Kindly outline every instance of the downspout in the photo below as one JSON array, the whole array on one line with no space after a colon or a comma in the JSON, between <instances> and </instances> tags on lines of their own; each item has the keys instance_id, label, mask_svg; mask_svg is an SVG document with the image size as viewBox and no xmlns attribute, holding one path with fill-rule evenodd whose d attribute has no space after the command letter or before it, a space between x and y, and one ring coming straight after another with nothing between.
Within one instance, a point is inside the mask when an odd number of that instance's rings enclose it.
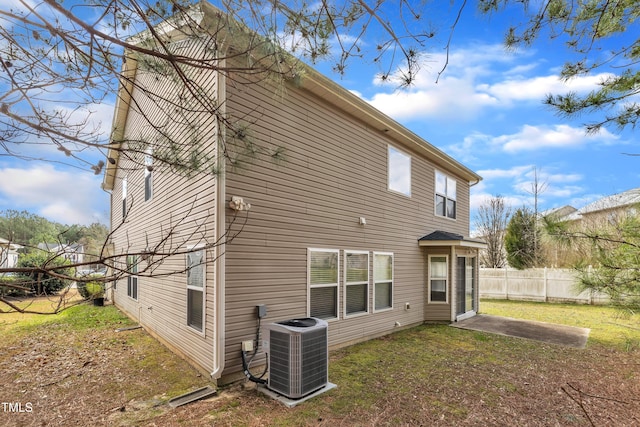
<instances>
[{"instance_id":1,"label":"downspout","mask_svg":"<svg viewBox=\"0 0 640 427\"><path fill-rule=\"evenodd\" d=\"M220 155L220 148L219 139L224 137L226 128L218 120L218 134L215 139L216 161L218 168L218 174L216 178L216 216L215 239L220 243L214 248L215 254L215 271L216 309L213 345L213 370L210 377L216 379L220 378L225 367L225 328L226 315L225 310L225 282L226 274L225 270L226 232L226 208L225 157ZM224 75L218 71L217 76L216 88L218 92L219 110L222 115L226 115L226 80Z\"/></svg>"}]
</instances>

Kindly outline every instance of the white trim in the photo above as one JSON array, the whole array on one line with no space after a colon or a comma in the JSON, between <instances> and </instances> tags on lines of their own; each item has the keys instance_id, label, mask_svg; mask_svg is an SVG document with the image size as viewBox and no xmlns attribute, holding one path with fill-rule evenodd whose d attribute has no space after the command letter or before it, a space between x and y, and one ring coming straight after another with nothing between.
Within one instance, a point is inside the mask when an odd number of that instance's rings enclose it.
<instances>
[{"instance_id":1,"label":"white trim","mask_svg":"<svg viewBox=\"0 0 640 427\"><path fill-rule=\"evenodd\" d=\"M467 312L466 312L463 314L456 316L456 321L460 321L476 316L477 314L475 310Z\"/></svg>"},{"instance_id":2,"label":"white trim","mask_svg":"<svg viewBox=\"0 0 640 427\"><path fill-rule=\"evenodd\" d=\"M225 127L220 128L220 123L217 123L216 131L215 154L219 172L216 183L216 218L214 224L215 241L220 243L214 246L214 265L215 273L214 286L215 306L213 336L213 370L210 377L216 379L221 377L225 367L226 350L225 335L226 316L225 303L226 292L225 288L226 282L225 254L226 248L226 239L222 237L226 231L226 182L225 157L220 155L220 135L224 141ZM220 113L222 117L226 117L226 80L224 75L218 72L215 75L215 85L218 95ZM226 61L221 60L220 64L223 69Z\"/></svg>"},{"instance_id":3,"label":"white trim","mask_svg":"<svg viewBox=\"0 0 640 427\"><path fill-rule=\"evenodd\" d=\"M484 242L469 240L419 240L419 246L424 247L440 247L444 246L459 247L465 247L482 249L486 249L488 245Z\"/></svg>"},{"instance_id":4,"label":"white trim","mask_svg":"<svg viewBox=\"0 0 640 427\"><path fill-rule=\"evenodd\" d=\"M343 255L344 259L343 270L343 313L344 318L351 318L365 315L370 313L370 298L371 264L370 265L371 259L369 251L355 250L344 250ZM354 282L348 283L347 280L347 271L348 267L347 256L348 254L367 255L367 281ZM357 312L350 314L347 313L347 286L356 285L362 285L362 284L366 285L366 306L364 312Z\"/></svg>"},{"instance_id":5,"label":"white trim","mask_svg":"<svg viewBox=\"0 0 640 427\"><path fill-rule=\"evenodd\" d=\"M427 292L427 300L429 304L449 304L450 298L450 286L452 278L451 279L450 268L449 255L437 254L428 254L428 266L427 283L428 287ZM445 258L445 267L446 275L444 279L445 281L445 301L431 301L431 285L432 279L437 280L442 280L442 278L432 278L432 272L431 263L432 258Z\"/></svg>"},{"instance_id":6,"label":"white trim","mask_svg":"<svg viewBox=\"0 0 640 427\"><path fill-rule=\"evenodd\" d=\"M395 281L395 257L393 252L379 252L373 251L373 272L372 276L373 286L373 313L376 313L393 310L394 305ZM376 302L376 283L385 283L389 280L384 280L376 281L375 276L375 267L376 263L375 261L376 255L391 256L392 269L391 276L391 305L380 309L376 309L375 300Z\"/></svg>"},{"instance_id":7,"label":"white trim","mask_svg":"<svg viewBox=\"0 0 640 427\"><path fill-rule=\"evenodd\" d=\"M335 303L336 311L336 317L324 319L322 319L329 322L341 319L340 318L340 250L331 248L307 248L307 263L306 267L307 277L307 316L311 316L311 299L310 297L312 288L332 287L336 287L336 299ZM322 252L337 253L337 263L336 282L321 284L311 285L311 276L310 272L311 262L311 252Z\"/></svg>"}]
</instances>

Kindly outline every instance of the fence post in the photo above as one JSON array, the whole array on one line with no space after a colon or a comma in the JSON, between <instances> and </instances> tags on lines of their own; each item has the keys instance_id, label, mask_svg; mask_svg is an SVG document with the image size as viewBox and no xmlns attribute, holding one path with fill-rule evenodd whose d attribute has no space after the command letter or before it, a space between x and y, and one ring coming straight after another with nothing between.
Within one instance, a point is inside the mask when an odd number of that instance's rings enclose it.
<instances>
[{"instance_id":1,"label":"fence post","mask_svg":"<svg viewBox=\"0 0 640 427\"><path fill-rule=\"evenodd\" d=\"M506 300L509 300L509 289L508 272L508 267L506 267L504 271L505 271L504 280L505 278L505 296Z\"/></svg>"},{"instance_id":2,"label":"fence post","mask_svg":"<svg viewBox=\"0 0 640 427\"><path fill-rule=\"evenodd\" d=\"M548 288L547 290L548 284L547 267L545 266L543 271L543 275L544 293L544 301L547 302L548 302Z\"/></svg>"},{"instance_id":3,"label":"fence post","mask_svg":"<svg viewBox=\"0 0 640 427\"><path fill-rule=\"evenodd\" d=\"M589 289L588 296L588 303L589 305L593 305L593 289ZM589 265L587 271L589 278L590 280L592 273L592 265Z\"/></svg>"}]
</instances>

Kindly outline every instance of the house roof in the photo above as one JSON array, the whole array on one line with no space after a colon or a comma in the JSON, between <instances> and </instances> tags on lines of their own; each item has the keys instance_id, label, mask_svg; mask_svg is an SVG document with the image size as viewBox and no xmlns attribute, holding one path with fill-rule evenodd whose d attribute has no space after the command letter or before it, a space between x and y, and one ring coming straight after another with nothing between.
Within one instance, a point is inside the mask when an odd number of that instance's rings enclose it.
<instances>
[{"instance_id":1,"label":"house roof","mask_svg":"<svg viewBox=\"0 0 640 427\"><path fill-rule=\"evenodd\" d=\"M483 178L425 140L372 106L364 100L339 85L310 67L305 66L304 75L300 86L340 109L358 118L390 139L417 152L433 161L447 171L455 174L473 184L478 182ZM122 142L137 66L137 61L128 59L123 66L123 73L125 77L125 84L120 86L113 122L111 139L115 149ZM113 190L115 177L119 156L118 150L110 148L107 156L109 160L106 168L102 186L106 191ZM193 18L202 20L200 22L219 20L220 11L212 5L206 2L200 2L193 10ZM142 40L138 35L133 39Z\"/></svg>"},{"instance_id":2,"label":"house roof","mask_svg":"<svg viewBox=\"0 0 640 427\"><path fill-rule=\"evenodd\" d=\"M2 238L0 238L0 246L7 247L11 250L16 250L22 248L23 248L23 246L12 242L6 239Z\"/></svg>"},{"instance_id":3,"label":"house roof","mask_svg":"<svg viewBox=\"0 0 640 427\"><path fill-rule=\"evenodd\" d=\"M616 209L636 204L640 204L640 188L635 188L630 190L601 198L593 202L562 218L564 220L579 220L585 214Z\"/></svg>"},{"instance_id":4,"label":"house roof","mask_svg":"<svg viewBox=\"0 0 640 427\"><path fill-rule=\"evenodd\" d=\"M578 210L574 207L569 205L565 205L565 206L557 208L552 208L544 211L539 214L540 217L551 217L555 219L560 219L572 214Z\"/></svg>"},{"instance_id":5,"label":"house roof","mask_svg":"<svg viewBox=\"0 0 640 427\"><path fill-rule=\"evenodd\" d=\"M460 246L467 247L484 248L488 245L483 241L469 238L459 234L440 230L437 230L418 239L419 246Z\"/></svg>"},{"instance_id":6,"label":"house roof","mask_svg":"<svg viewBox=\"0 0 640 427\"><path fill-rule=\"evenodd\" d=\"M45 250L51 252L78 252L82 251L83 247L82 245L77 243L69 244L64 244L56 243L47 242L43 243L39 243L37 247L41 250Z\"/></svg>"}]
</instances>

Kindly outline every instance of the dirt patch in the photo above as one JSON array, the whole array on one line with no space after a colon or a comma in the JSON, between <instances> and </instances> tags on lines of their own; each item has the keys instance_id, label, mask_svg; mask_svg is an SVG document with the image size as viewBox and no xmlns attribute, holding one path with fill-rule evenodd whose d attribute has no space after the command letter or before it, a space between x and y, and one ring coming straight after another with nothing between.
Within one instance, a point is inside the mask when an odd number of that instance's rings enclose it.
<instances>
[{"instance_id":1,"label":"dirt patch","mask_svg":"<svg viewBox=\"0 0 640 427\"><path fill-rule=\"evenodd\" d=\"M141 329L117 333L117 325L129 326L129 321L118 313L116 319L112 316L107 319L100 315L100 310L116 311L113 307L101 309L82 307L82 320L86 325L80 328L66 321L46 323L29 333L17 333L0 345L0 403L0 426L60 426L123 425L152 413L151 409L161 408L172 395L196 386L207 384L207 380L182 360L159 344ZM111 422L121 418L124 424Z\"/></svg>"}]
</instances>

